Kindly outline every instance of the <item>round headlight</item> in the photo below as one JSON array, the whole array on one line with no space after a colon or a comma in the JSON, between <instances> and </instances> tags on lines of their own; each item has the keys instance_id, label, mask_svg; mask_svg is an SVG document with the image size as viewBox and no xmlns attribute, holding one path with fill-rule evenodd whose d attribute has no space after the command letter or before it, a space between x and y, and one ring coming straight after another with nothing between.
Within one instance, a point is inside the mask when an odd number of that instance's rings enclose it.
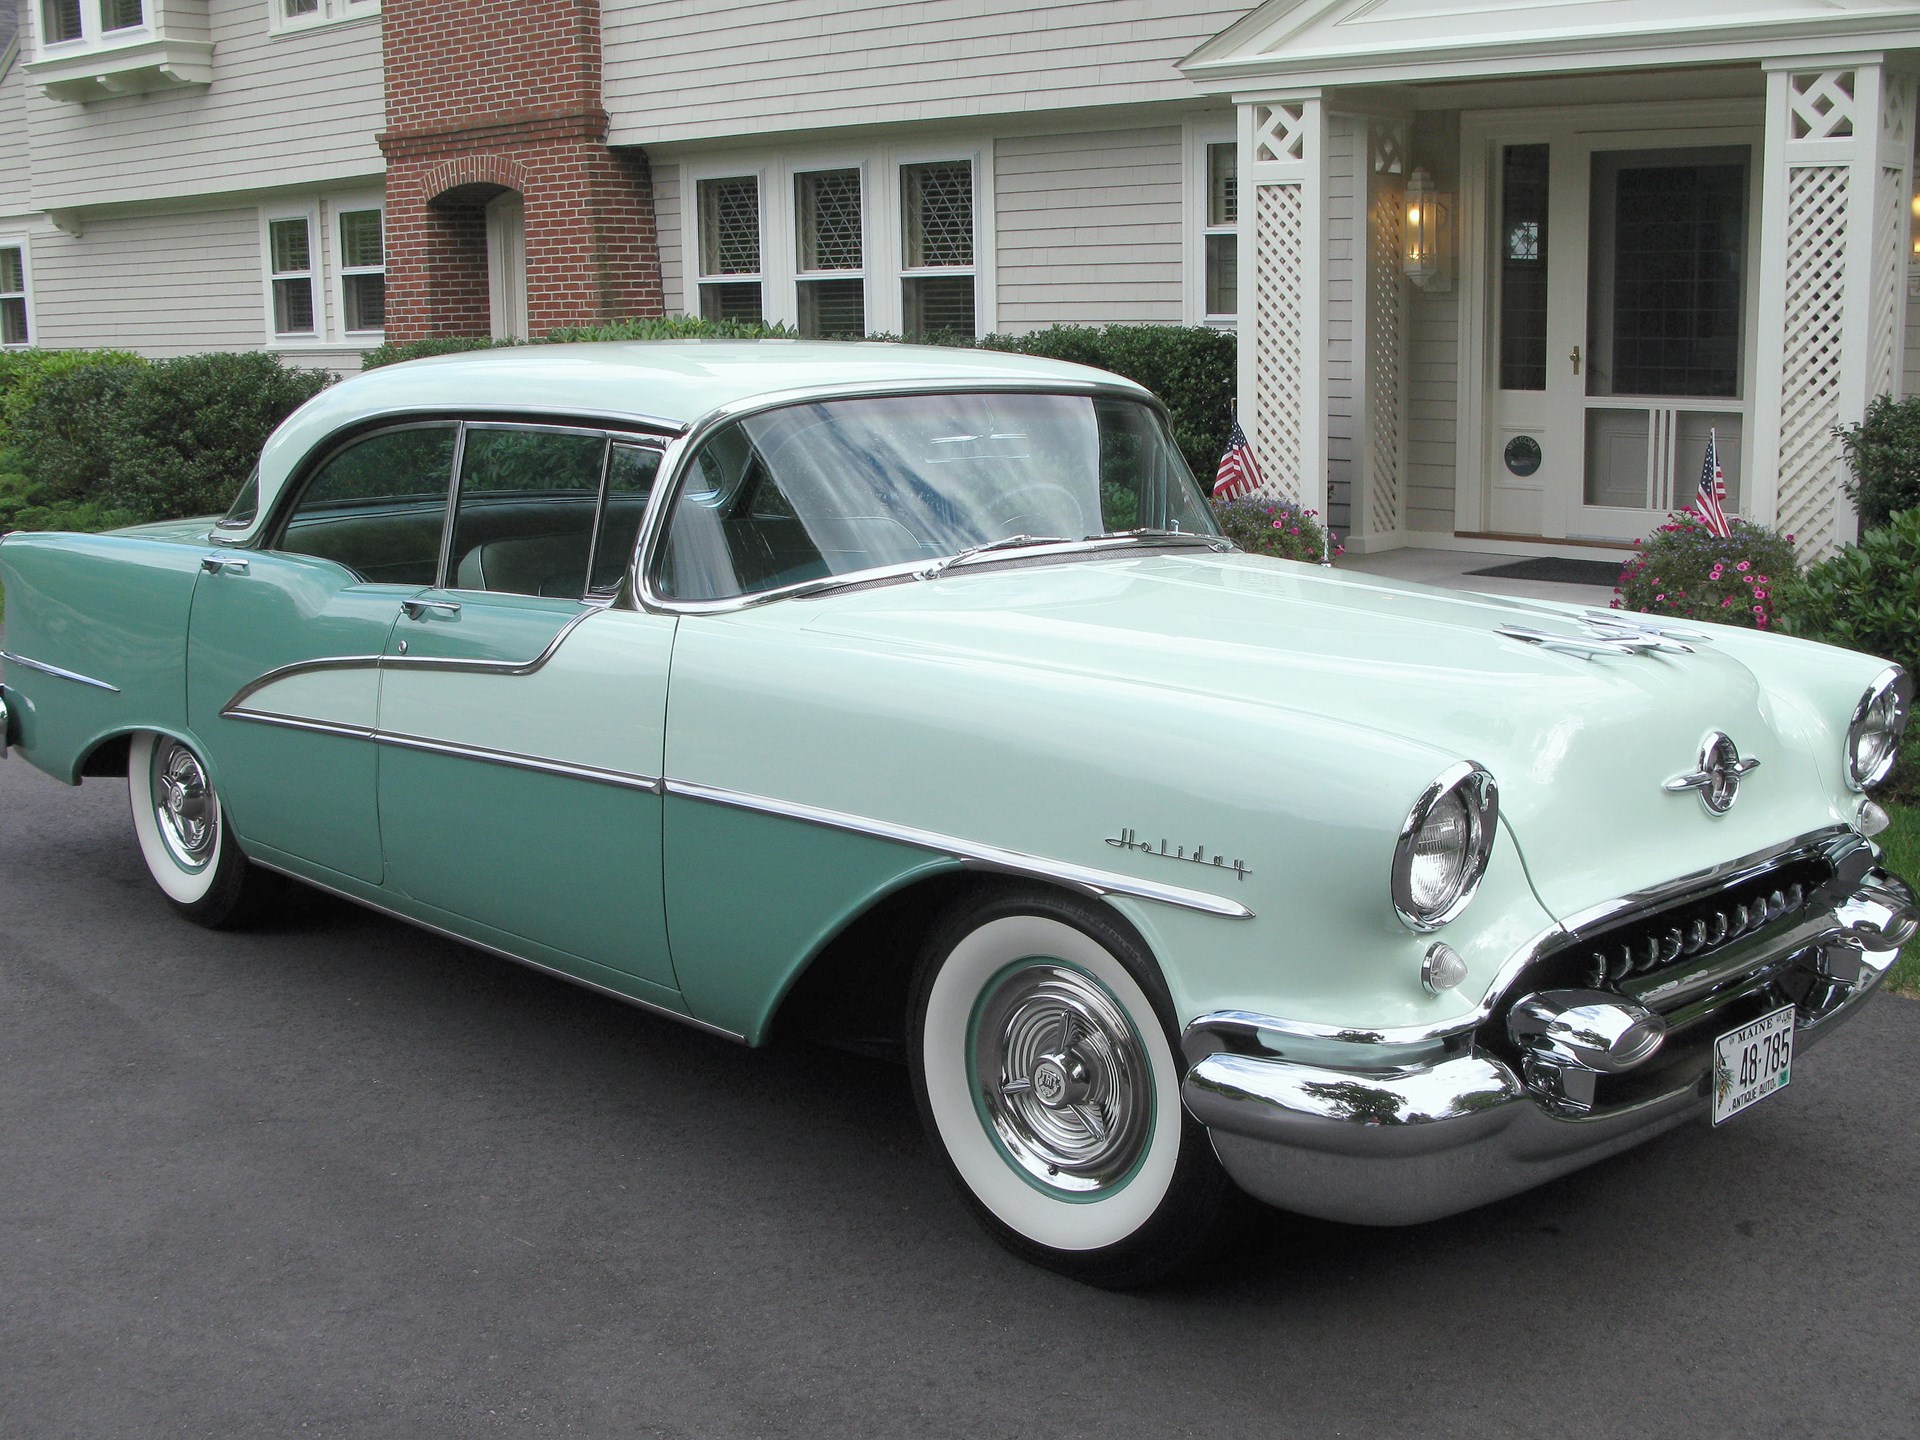
<instances>
[{"instance_id":1,"label":"round headlight","mask_svg":"<svg viewBox=\"0 0 1920 1440\"><path fill-rule=\"evenodd\" d=\"M1884 780L1893 766L1910 709L1914 682L1901 667L1892 666L1877 677L1856 706L1846 736L1846 769L1848 782L1855 790L1863 790Z\"/></svg>"},{"instance_id":2,"label":"round headlight","mask_svg":"<svg viewBox=\"0 0 1920 1440\"><path fill-rule=\"evenodd\" d=\"M1455 918L1470 901L1490 858L1497 819L1497 788L1489 772L1463 761L1442 773L1423 793L1407 815L1394 854L1390 880L1392 902L1401 922L1418 931L1433 930Z\"/></svg>"}]
</instances>

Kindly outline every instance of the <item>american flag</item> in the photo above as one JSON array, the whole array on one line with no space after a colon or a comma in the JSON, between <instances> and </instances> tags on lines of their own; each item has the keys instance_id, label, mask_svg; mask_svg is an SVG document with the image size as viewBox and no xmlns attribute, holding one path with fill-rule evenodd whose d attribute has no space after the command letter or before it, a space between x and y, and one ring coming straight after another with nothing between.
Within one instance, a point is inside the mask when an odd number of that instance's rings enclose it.
<instances>
[{"instance_id":1,"label":"american flag","mask_svg":"<svg viewBox=\"0 0 1920 1440\"><path fill-rule=\"evenodd\" d=\"M1720 537L1729 537L1730 528L1723 506L1726 495L1724 475L1718 460L1716 433L1711 428L1697 494L1687 511L1698 516L1706 525L1711 534Z\"/></svg>"},{"instance_id":2,"label":"american flag","mask_svg":"<svg viewBox=\"0 0 1920 1440\"><path fill-rule=\"evenodd\" d=\"M1263 479L1252 449L1236 416L1233 422L1227 446L1218 464L1212 494L1215 499L1229 500L1255 491L1263 485Z\"/></svg>"}]
</instances>

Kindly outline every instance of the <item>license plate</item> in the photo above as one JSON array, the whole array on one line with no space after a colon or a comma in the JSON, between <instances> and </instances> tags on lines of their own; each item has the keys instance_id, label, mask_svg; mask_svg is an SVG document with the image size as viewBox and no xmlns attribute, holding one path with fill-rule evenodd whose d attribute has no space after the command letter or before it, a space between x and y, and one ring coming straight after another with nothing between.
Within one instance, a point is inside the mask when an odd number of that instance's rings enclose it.
<instances>
[{"instance_id":1,"label":"license plate","mask_svg":"<svg viewBox=\"0 0 1920 1440\"><path fill-rule=\"evenodd\" d=\"M1713 1124L1717 1126L1788 1085L1793 1047L1794 1007L1786 1006L1716 1039L1713 1091Z\"/></svg>"}]
</instances>

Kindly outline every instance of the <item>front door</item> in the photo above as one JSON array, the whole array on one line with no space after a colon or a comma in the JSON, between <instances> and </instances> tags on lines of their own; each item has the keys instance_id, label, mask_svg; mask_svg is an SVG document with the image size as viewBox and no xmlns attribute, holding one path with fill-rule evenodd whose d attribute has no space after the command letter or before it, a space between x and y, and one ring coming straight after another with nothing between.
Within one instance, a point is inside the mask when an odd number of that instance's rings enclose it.
<instances>
[{"instance_id":1,"label":"front door","mask_svg":"<svg viewBox=\"0 0 1920 1440\"><path fill-rule=\"evenodd\" d=\"M1692 500L1712 436L1733 512L1741 509L1745 440L1750 428L1755 294L1750 282L1758 216L1751 141L1744 132L1690 132L1687 136L1566 131L1546 138L1497 142L1493 157L1494 229L1486 529L1503 533L1625 542L1642 536Z\"/></svg>"}]
</instances>

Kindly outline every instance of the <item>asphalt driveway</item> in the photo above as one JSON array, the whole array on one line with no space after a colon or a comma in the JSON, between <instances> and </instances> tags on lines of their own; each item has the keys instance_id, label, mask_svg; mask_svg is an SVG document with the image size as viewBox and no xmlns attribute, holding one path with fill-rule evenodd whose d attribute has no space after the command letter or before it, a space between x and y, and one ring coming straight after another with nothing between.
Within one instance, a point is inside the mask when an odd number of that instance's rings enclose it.
<instances>
[{"instance_id":1,"label":"asphalt driveway","mask_svg":"<svg viewBox=\"0 0 1920 1440\"><path fill-rule=\"evenodd\" d=\"M0 1437L163 1435L436 1435L1074 1437L1914 1436L1919 1429L1920 1003L1885 997L1796 1069L1790 1090L1719 1133L1695 1127L1525 1197L1412 1231L1368 1231L1270 1215L1217 1266L1169 1289L1116 1297L1022 1266L974 1231L920 1137L903 1071L807 1047L751 1053L318 895L267 930L214 936L174 919L139 866L120 781L66 789L16 760L0 763Z\"/></svg>"}]
</instances>

